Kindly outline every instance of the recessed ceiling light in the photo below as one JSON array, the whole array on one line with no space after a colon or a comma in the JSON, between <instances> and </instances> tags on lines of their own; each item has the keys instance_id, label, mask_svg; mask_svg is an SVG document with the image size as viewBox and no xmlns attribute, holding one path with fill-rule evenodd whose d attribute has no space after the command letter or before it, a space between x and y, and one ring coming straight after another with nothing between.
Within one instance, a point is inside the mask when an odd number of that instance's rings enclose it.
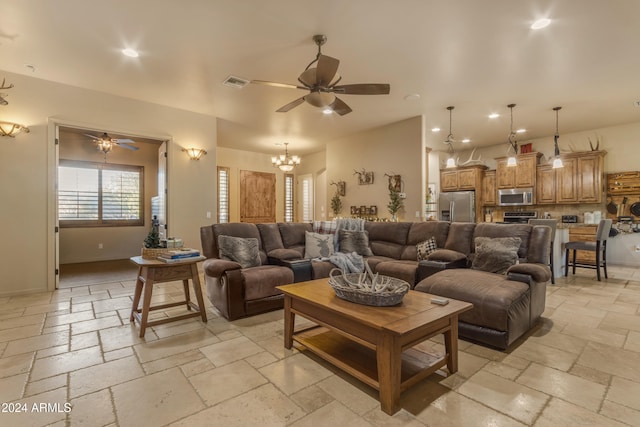
<instances>
[{"instance_id":1,"label":"recessed ceiling light","mask_svg":"<svg viewBox=\"0 0 640 427\"><path fill-rule=\"evenodd\" d=\"M323 114L328 115L332 114L333 112L334 111L330 108L325 108L322 110Z\"/></svg>"},{"instance_id":2,"label":"recessed ceiling light","mask_svg":"<svg viewBox=\"0 0 640 427\"><path fill-rule=\"evenodd\" d=\"M535 30L544 28L548 26L550 24L551 20L547 18L543 18L537 20L532 24L530 28Z\"/></svg>"},{"instance_id":3,"label":"recessed ceiling light","mask_svg":"<svg viewBox=\"0 0 640 427\"><path fill-rule=\"evenodd\" d=\"M464 143L469 143L471 140L469 138L465 138L464 140L463 138L461 142Z\"/></svg>"},{"instance_id":4,"label":"recessed ceiling light","mask_svg":"<svg viewBox=\"0 0 640 427\"><path fill-rule=\"evenodd\" d=\"M497 113L492 113L488 116L490 119L494 119L499 117L500 115Z\"/></svg>"},{"instance_id":5,"label":"recessed ceiling light","mask_svg":"<svg viewBox=\"0 0 640 427\"><path fill-rule=\"evenodd\" d=\"M516 129L516 133L525 133L526 131L526 129L522 128L517 130Z\"/></svg>"},{"instance_id":6,"label":"recessed ceiling light","mask_svg":"<svg viewBox=\"0 0 640 427\"><path fill-rule=\"evenodd\" d=\"M441 129L439 127L435 127L430 130L435 133L436 132L440 132Z\"/></svg>"},{"instance_id":7,"label":"recessed ceiling light","mask_svg":"<svg viewBox=\"0 0 640 427\"><path fill-rule=\"evenodd\" d=\"M125 56L135 58L139 57L139 53L135 50L131 48L126 48L121 51Z\"/></svg>"}]
</instances>

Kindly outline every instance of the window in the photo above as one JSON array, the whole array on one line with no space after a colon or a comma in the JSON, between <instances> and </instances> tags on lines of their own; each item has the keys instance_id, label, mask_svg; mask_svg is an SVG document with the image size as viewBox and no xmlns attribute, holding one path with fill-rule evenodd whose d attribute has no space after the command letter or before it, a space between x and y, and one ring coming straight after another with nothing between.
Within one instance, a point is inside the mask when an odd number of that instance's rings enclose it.
<instances>
[{"instance_id":1,"label":"window","mask_svg":"<svg viewBox=\"0 0 640 427\"><path fill-rule=\"evenodd\" d=\"M284 222L294 222L294 174L285 174L285 195L284 218Z\"/></svg>"},{"instance_id":2,"label":"window","mask_svg":"<svg viewBox=\"0 0 640 427\"><path fill-rule=\"evenodd\" d=\"M143 192L144 167L140 166L107 164L80 161L60 160L58 171L58 214L61 227L118 226L139 226L144 225L143 215L144 211Z\"/></svg>"},{"instance_id":3,"label":"window","mask_svg":"<svg viewBox=\"0 0 640 427\"><path fill-rule=\"evenodd\" d=\"M302 222L309 222L313 221L313 215L314 211L313 202L313 183L311 175L306 175L308 176L301 177L301 184L302 214Z\"/></svg>"},{"instance_id":4,"label":"window","mask_svg":"<svg viewBox=\"0 0 640 427\"><path fill-rule=\"evenodd\" d=\"M217 196L218 202L218 211L217 213L218 223L229 223L229 168L223 167L217 167L218 177L218 192Z\"/></svg>"}]
</instances>

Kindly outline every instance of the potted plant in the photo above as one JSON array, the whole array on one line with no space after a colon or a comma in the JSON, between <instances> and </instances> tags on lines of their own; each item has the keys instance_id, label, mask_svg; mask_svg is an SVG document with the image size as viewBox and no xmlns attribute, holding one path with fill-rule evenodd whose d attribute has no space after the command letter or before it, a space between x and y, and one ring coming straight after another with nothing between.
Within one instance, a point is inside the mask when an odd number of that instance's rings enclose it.
<instances>
[{"instance_id":1,"label":"potted plant","mask_svg":"<svg viewBox=\"0 0 640 427\"><path fill-rule=\"evenodd\" d=\"M342 202L340 197L337 191L334 195L331 200L331 207L334 217L337 217L340 213L342 209Z\"/></svg>"},{"instance_id":2,"label":"potted plant","mask_svg":"<svg viewBox=\"0 0 640 427\"><path fill-rule=\"evenodd\" d=\"M151 229L148 234L144 240L142 251L142 258L147 259L155 259L161 253L167 250L161 246L160 238L158 230L158 219L154 216L152 223Z\"/></svg>"},{"instance_id":3,"label":"potted plant","mask_svg":"<svg viewBox=\"0 0 640 427\"><path fill-rule=\"evenodd\" d=\"M403 202L400 196L400 192L393 188L389 191L389 202L387 206L389 212L392 216L391 221L396 222L397 220L397 214L399 210L403 208Z\"/></svg>"}]
</instances>

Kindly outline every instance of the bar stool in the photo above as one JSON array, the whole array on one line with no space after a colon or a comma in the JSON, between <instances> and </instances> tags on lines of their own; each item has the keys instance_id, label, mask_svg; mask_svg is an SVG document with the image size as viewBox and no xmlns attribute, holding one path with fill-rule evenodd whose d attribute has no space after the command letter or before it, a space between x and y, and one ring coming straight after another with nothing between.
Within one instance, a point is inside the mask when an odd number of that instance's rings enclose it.
<instances>
[{"instance_id":1,"label":"bar stool","mask_svg":"<svg viewBox=\"0 0 640 427\"><path fill-rule=\"evenodd\" d=\"M601 282L600 266L604 269L605 278L608 278L606 264L606 244L612 224L612 219L604 219L599 222L596 233L596 242L569 242L565 243L565 278L568 274L568 269L570 264L569 259L569 251L573 249L573 255L571 264L573 268L573 273L575 276L576 267L591 268L595 268L597 271L597 280ZM581 263L576 263L576 250L591 251L596 253L596 264L594 265Z\"/></svg>"},{"instance_id":2,"label":"bar stool","mask_svg":"<svg viewBox=\"0 0 640 427\"><path fill-rule=\"evenodd\" d=\"M551 272L551 283L555 285L554 262L554 241L556 232L557 224L557 220L549 219L529 219L528 223L532 225L542 225L547 226L551 228L551 236L549 256L549 265Z\"/></svg>"}]
</instances>

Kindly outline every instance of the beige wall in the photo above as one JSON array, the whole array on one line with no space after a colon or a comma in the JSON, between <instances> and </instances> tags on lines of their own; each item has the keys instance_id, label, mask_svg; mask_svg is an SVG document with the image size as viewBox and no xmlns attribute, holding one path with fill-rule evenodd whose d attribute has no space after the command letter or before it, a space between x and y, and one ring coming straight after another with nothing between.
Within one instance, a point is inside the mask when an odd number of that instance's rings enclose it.
<instances>
[{"instance_id":1,"label":"beige wall","mask_svg":"<svg viewBox=\"0 0 640 427\"><path fill-rule=\"evenodd\" d=\"M105 129L122 134L146 136L158 139L170 139L168 158L169 191L168 214L170 234L184 239L186 245L200 247L199 226L210 222L205 215L207 211L215 212L216 119L212 117L110 95L5 72L1 75L16 86L11 90L10 105L0 107L1 120L20 123L30 127L32 133L0 139L0 199L4 201L0 214L4 240L12 243L0 246L0 269L2 276L0 295L46 290L54 284L54 194L55 162L54 135L55 123L70 124L92 129ZM192 146L205 148L210 153L197 162L189 159L180 149Z\"/></svg>"},{"instance_id":2,"label":"beige wall","mask_svg":"<svg viewBox=\"0 0 640 427\"><path fill-rule=\"evenodd\" d=\"M121 164L143 166L144 170L144 214L145 224L141 226L113 227L83 227L61 228L59 235L59 254L60 264L99 261L104 260L123 259L140 254L141 243L149 232L151 213L151 198L157 195L158 152L159 144L148 143L137 141L135 145L139 150L134 151L116 147L107 156L107 162L111 164ZM101 163L105 161L105 157L87 137L81 137L74 133L60 131L59 158Z\"/></svg>"},{"instance_id":3,"label":"beige wall","mask_svg":"<svg viewBox=\"0 0 640 427\"><path fill-rule=\"evenodd\" d=\"M346 195L343 199L343 216L349 216L350 205L359 206L377 206L379 218L390 218L387 208L389 200L388 179L384 174L400 174L404 183L403 190L407 196L404 202L404 209L399 212L399 221L414 221L418 219L415 215L423 212L423 181L422 174L425 157L422 140L422 117L415 117L409 119L366 131L328 143L326 150L327 182L343 180L346 182ZM361 170L374 171L374 183L370 185L358 185L354 170ZM330 206L330 199L333 194L334 187L330 185L327 189L326 206Z\"/></svg>"}]
</instances>

